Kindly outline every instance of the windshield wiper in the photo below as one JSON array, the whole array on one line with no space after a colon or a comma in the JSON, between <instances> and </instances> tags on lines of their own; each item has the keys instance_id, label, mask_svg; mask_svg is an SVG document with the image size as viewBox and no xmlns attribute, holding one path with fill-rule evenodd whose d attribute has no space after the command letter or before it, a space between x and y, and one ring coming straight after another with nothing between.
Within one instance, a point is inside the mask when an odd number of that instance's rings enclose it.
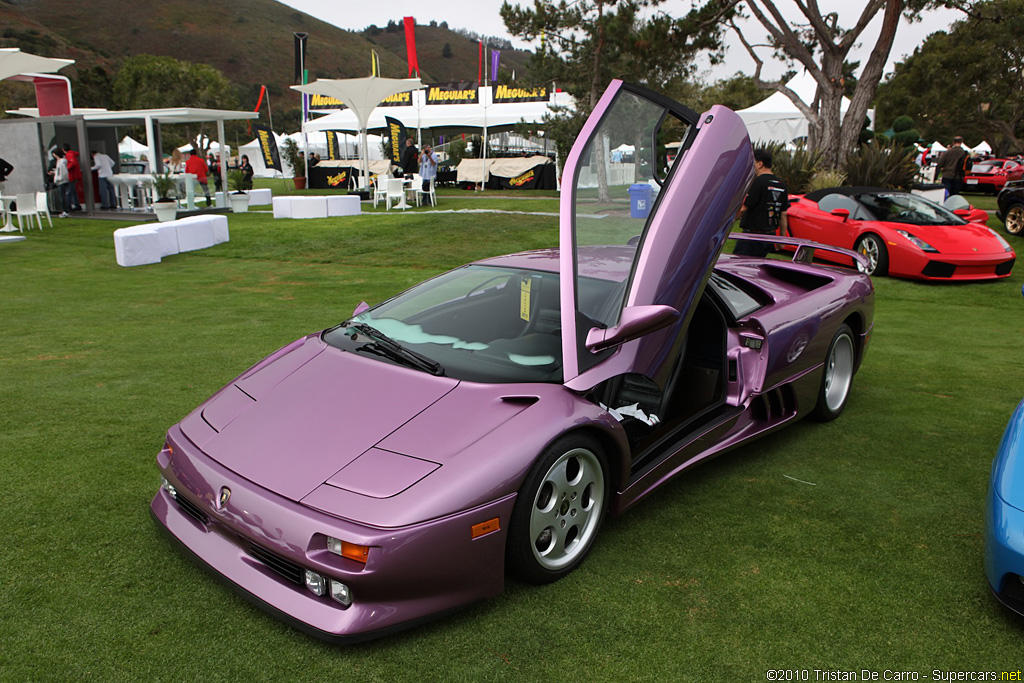
<instances>
[{"instance_id":1,"label":"windshield wiper","mask_svg":"<svg viewBox=\"0 0 1024 683\"><path fill-rule=\"evenodd\" d=\"M355 330L372 340L374 340L356 349L375 353L410 367L422 370L438 376L445 376L444 368L437 362L424 355L405 347L368 324L362 323L352 323L345 327Z\"/></svg>"}]
</instances>

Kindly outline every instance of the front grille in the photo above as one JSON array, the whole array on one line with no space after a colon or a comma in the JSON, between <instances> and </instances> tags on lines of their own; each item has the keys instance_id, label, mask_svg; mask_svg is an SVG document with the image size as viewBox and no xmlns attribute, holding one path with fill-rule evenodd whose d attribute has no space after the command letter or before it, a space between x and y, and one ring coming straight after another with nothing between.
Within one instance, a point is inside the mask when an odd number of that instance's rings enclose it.
<instances>
[{"instance_id":1,"label":"front grille","mask_svg":"<svg viewBox=\"0 0 1024 683\"><path fill-rule=\"evenodd\" d=\"M187 514L205 526L209 524L209 517L203 512L201 508L184 496L178 493L173 497L179 507Z\"/></svg>"},{"instance_id":2,"label":"front grille","mask_svg":"<svg viewBox=\"0 0 1024 683\"><path fill-rule=\"evenodd\" d=\"M953 276L956 266L953 264L936 261L929 261L923 270L922 275L930 277L948 278Z\"/></svg>"},{"instance_id":3,"label":"front grille","mask_svg":"<svg viewBox=\"0 0 1024 683\"><path fill-rule=\"evenodd\" d=\"M995 271L996 275L1006 275L1010 274L1015 263L1015 259L1011 259L1007 261L997 265Z\"/></svg>"},{"instance_id":4,"label":"front grille","mask_svg":"<svg viewBox=\"0 0 1024 683\"><path fill-rule=\"evenodd\" d=\"M250 555L284 578L299 585L304 585L305 578L303 569L292 562L254 543L250 543L248 550Z\"/></svg>"}]
</instances>

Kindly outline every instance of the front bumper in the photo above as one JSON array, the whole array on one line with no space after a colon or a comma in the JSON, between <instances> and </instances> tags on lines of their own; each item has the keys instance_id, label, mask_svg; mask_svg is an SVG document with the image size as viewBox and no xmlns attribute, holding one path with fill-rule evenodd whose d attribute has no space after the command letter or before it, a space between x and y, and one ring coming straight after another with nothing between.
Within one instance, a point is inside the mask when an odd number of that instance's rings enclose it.
<instances>
[{"instance_id":1,"label":"front bumper","mask_svg":"<svg viewBox=\"0 0 1024 683\"><path fill-rule=\"evenodd\" d=\"M890 264L890 274L895 275L933 281L969 281L999 279L1010 276L1015 260L1015 253L1000 251L995 253L961 254L907 252L899 259L893 258Z\"/></svg>"},{"instance_id":2,"label":"front bumper","mask_svg":"<svg viewBox=\"0 0 1024 683\"><path fill-rule=\"evenodd\" d=\"M176 497L161 488L151 503L151 515L180 545L249 601L310 634L333 642L353 642L382 636L502 592L505 540L515 496L511 495L476 508L407 527L391 529L375 528L315 511L252 484L203 455L175 426L167 435L174 452L164 449L157 458L161 473L176 490ZM315 596L294 573L310 570L349 586L353 603L346 608L328 596ZM365 565L329 552L326 548L327 536L370 547ZM498 531L472 539L471 526L493 518L500 519ZM217 503L222 486L232 491L222 510Z\"/></svg>"},{"instance_id":3,"label":"front bumper","mask_svg":"<svg viewBox=\"0 0 1024 683\"><path fill-rule=\"evenodd\" d=\"M1005 503L990 486L987 503L985 536L984 563L987 580L995 597L1008 608L1024 616L1024 584L1021 580L1024 575L1024 512Z\"/></svg>"}]
</instances>

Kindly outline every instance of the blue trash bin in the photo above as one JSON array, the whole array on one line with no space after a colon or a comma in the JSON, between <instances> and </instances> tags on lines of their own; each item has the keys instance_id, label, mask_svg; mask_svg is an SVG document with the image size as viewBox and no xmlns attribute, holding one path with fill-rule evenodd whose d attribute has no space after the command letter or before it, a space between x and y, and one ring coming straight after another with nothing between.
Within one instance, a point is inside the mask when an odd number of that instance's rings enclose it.
<instances>
[{"instance_id":1,"label":"blue trash bin","mask_svg":"<svg viewBox=\"0 0 1024 683\"><path fill-rule=\"evenodd\" d=\"M630 185L628 189L630 196L630 214L631 218L646 219L650 214L652 199L652 189L649 184L641 183Z\"/></svg>"}]
</instances>

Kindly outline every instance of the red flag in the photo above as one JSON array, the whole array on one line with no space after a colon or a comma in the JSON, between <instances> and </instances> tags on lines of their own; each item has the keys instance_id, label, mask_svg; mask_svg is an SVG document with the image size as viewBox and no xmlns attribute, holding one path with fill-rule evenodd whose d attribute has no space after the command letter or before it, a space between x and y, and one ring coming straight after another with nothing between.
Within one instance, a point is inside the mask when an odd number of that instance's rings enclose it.
<instances>
[{"instance_id":1,"label":"red flag","mask_svg":"<svg viewBox=\"0 0 1024 683\"><path fill-rule=\"evenodd\" d=\"M478 42L479 53L478 64L478 83L483 84L482 68L483 62L483 47L482 42Z\"/></svg>"},{"instance_id":2,"label":"red flag","mask_svg":"<svg viewBox=\"0 0 1024 683\"><path fill-rule=\"evenodd\" d=\"M408 74L410 78L415 70L417 77L420 75L416 52L415 39L415 19L411 17L404 17L404 23L406 39L407 54L409 69Z\"/></svg>"},{"instance_id":3,"label":"red flag","mask_svg":"<svg viewBox=\"0 0 1024 683\"><path fill-rule=\"evenodd\" d=\"M263 99L267 92L266 86L261 84L261 88L257 103L254 111L258 113L260 109ZM251 135L251 121L247 121L247 130Z\"/></svg>"}]
</instances>

